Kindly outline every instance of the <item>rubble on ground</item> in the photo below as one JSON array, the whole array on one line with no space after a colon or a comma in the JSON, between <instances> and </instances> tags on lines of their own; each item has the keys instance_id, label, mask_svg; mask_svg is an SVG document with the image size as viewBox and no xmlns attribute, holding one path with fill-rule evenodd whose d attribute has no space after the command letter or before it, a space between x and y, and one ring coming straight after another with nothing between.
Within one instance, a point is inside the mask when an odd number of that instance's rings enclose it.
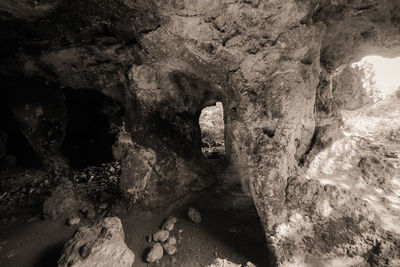
<instances>
[{"instance_id":1,"label":"rubble on ground","mask_svg":"<svg viewBox=\"0 0 400 267\"><path fill-rule=\"evenodd\" d=\"M165 253L167 255L174 255L177 250L176 245L177 241L175 237L171 235L171 232L174 228L175 223L177 222L177 217L169 216L163 223L160 228L162 229L158 231L147 237L147 242L156 242L147 254L146 259L147 262L154 262L161 259Z\"/></svg>"}]
</instances>

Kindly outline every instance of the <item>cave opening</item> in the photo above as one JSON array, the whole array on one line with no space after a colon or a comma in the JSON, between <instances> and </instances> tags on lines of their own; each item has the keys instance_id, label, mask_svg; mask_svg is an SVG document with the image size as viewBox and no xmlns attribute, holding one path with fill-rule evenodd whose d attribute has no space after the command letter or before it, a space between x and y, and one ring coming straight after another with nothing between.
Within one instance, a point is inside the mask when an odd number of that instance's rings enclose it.
<instances>
[{"instance_id":1,"label":"cave opening","mask_svg":"<svg viewBox=\"0 0 400 267\"><path fill-rule=\"evenodd\" d=\"M338 68L331 77L333 98L340 114L340 126L329 129L329 126L320 127L321 133L320 143L330 143L321 149L311 162L307 171L308 177L319 180L321 184L337 186L346 190L350 190L363 200L368 202L372 199L371 206L381 218L385 218L382 224L387 229L394 229L392 222L399 219L390 211L390 207L399 208L400 196L397 192L400 188L400 181L398 177L398 171L400 152L400 57L388 58L373 55L364 57L360 61Z\"/></svg>"},{"instance_id":2,"label":"cave opening","mask_svg":"<svg viewBox=\"0 0 400 267\"><path fill-rule=\"evenodd\" d=\"M361 79L360 86L364 100L354 109L343 109L342 114L345 126L344 131L345 134L355 136L384 136L392 132L400 131L398 117L399 113L398 106L400 98L400 57L388 58L372 55L363 58L358 62L351 64L352 68L357 69L361 71Z\"/></svg>"},{"instance_id":3,"label":"cave opening","mask_svg":"<svg viewBox=\"0 0 400 267\"><path fill-rule=\"evenodd\" d=\"M111 98L104 95L97 91L88 89L65 89L68 117L65 139L62 146L62 152L68 159L72 168L77 169L82 169L88 166L97 166L103 163L111 162L114 160L112 152L112 147L115 141L115 132L123 113L123 108Z\"/></svg>"},{"instance_id":4,"label":"cave opening","mask_svg":"<svg viewBox=\"0 0 400 267\"><path fill-rule=\"evenodd\" d=\"M363 82L363 86L367 91L371 93L371 97L374 97L375 102L399 95L400 81L400 57L390 58L386 58L381 56L371 55L362 58L359 62L352 63L353 68L357 67L361 68L364 74Z\"/></svg>"},{"instance_id":5,"label":"cave opening","mask_svg":"<svg viewBox=\"0 0 400 267\"><path fill-rule=\"evenodd\" d=\"M225 128L223 107L222 102L216 102L215 105L209 106L202 109L201 114L199 119L199 123L201 131L201 149L204 156L209 159L222 158L225 156Z\"/></svg>"}]
</instances>

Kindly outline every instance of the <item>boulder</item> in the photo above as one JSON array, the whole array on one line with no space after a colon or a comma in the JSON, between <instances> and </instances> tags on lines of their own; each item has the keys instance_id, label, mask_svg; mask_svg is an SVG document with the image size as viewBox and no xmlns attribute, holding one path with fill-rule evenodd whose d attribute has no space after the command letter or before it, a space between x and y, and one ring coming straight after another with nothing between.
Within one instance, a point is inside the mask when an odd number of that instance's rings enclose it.
<instances>
[{"instance_id":1,"label":"boulder","mask_svg":"<svg viewBox=\"0 0 400 267\"><path fill-rule=\"evenodd\" d=\"M153 172L153 166L156 160L156 153L150 149L144 148L133 142L129 134L125 132L120 132L113 147L113 152L114 156L117 160L121 160L122 168L119 186L123 194L133 196L143 190L144 190Z\"/></svg>"},{"instance_id":2,"label":"boulder","mask_svg":"<svg viewBox=\"0 0 400 267\"><path fill-rule=\"evenodd\" d=\"M135 255L127 246L124 241L125 237L120 218L115 217L108 217L90 226L82 226L65 245L61 257L58 262L58 267L111 267L131 267L134 261Z\"/></svg>"}]
</instances>

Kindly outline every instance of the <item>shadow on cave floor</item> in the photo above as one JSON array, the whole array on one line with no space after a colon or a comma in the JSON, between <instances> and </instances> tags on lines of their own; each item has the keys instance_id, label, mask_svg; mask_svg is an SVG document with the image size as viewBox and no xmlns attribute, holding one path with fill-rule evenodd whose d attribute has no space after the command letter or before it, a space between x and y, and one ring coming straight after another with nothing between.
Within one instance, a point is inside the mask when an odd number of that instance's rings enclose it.
<instances>
[{"instance_id":1,"label":"shadow on cave floor","mask_svg":"<svg viewBox=\"0 0 400 267\"><path fill-rule=\"evenodd\" d=\"M257 266L264 267L270 266L266 245L265 235L261 225L251 197L239 193L235 193L218 187L209 190L201 197L194 201L167 214L163 214L158 211L133 213L127 217L122 217L123 222L126 233L126 242L136 255L135 266L206 266L219 257L244 266L249 261ZM147 236L157 231L165 218L171 215L176 216L178 220L171 234L178 238L177 253L173 256L164 256L159 263L149 264L143 261L146 250L153 245L145 240ZM202 213L202 220L201 224L195 224L188 219L187 211L190 206L197 208Z\"/></svg>"},{"instance_id":2,"label":"shadow on cave floor","mask_svg":"<svg viewBox=\"0 0 400 267\"><path fill-rule=\"evenodd\" d=\"M198 199L186 205L168 212L168 210L155 210L147 211L137 208L132 208L128 211L124 210L118 214L123 223L125 234L125 241L130 249L136 254L134 267L147 266L180 266L184 267L197 266L206 266L219 257L240 264L245 264L249 261L258 266L264 267L268 266L268 260L265 236L251 198L240 193L236 193L217 187L209 190ZM66 226L63 220L50 221L28 216L21 209L21 215L16 217L16 221L6 227L3 223L0 229L0 266L55 266L61 252L63 244L68 240L79 226ZM157 263L149 264L144 261L145 252L153 244L146 241L146 237L157 231L164 220L171 215L175 216L179 219L170 234L178 238L177 253L173 256L165 256ZM191 206L196 207L202 214L202 220L201 224L195 224L187 218L187 209ZM87 219L83 219L81 225L88 223Z\"/></svg>"},{"instance_id":3,"label":"shadow on cave floor","mask_svg":"<svg viewBox=\"0 0 400 267\"><path fill-rule=\"evenodd\" d=\"M50 267L57 266L57 261L61 254L62 249L65 243L72 235L75 229L64 224L64 220L58 220L54 221L46 220L42 220L37 216L28 216L23 213L29 210L21 210L20 216L16 217L14 222L7 227L2 226L0 230L0 266L15 266Z\"/></svg>"}]
</instances>

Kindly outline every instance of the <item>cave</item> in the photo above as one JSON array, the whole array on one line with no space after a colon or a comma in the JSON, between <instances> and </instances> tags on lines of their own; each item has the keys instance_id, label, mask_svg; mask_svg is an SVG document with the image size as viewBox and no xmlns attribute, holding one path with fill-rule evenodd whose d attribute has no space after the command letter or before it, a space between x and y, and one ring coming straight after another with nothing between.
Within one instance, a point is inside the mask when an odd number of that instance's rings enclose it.
<instances>
[{"instance_id":1,"label":"cave","mask_svg":"<svg viewBox=\"0 0 400 267\"><path fill-rule=\"evenodd\" d=\"M201 144L202 148L202 152L206 158L221 158L225 156L225 146L224 135L225 129L224 116L222 102L216 102L215 106L209 106L202 109L199 120L199 124L201 129L201 137L202 139Z\"/></svg>"},{"instance_id":2,"label":"cave","mask_svg":"<svg viewBox=\"0 0 400 267\"><path fill-rule=\"evenodd\" d=\"M257 0L235 1L187 0L175 1L139 0L89 1L67 0L17 1L5 0L0 2L0 167L0 266L244 266L248 267L331 266L400 266L400 88L398 61L400 56L400 2L396 0L377 1L315 0Z\"/></svg>"},{"instance_id":3,"label":"cave","mask_svg":"<svg viewBox=\"0 0 400 267\"><path fill-rule=\"evenodd\" d=\"M114 161L112 151L112 147L115 141L115 131L123 113L123 108L111 98L93 90L81 89L77 90L69 89L65 89L65 93L68 118L66 124L65 136L61 150L63 154L68 160L72 168L78 169L82 169L89 166L95 166Z\"/></svg>"}]
</instances>

